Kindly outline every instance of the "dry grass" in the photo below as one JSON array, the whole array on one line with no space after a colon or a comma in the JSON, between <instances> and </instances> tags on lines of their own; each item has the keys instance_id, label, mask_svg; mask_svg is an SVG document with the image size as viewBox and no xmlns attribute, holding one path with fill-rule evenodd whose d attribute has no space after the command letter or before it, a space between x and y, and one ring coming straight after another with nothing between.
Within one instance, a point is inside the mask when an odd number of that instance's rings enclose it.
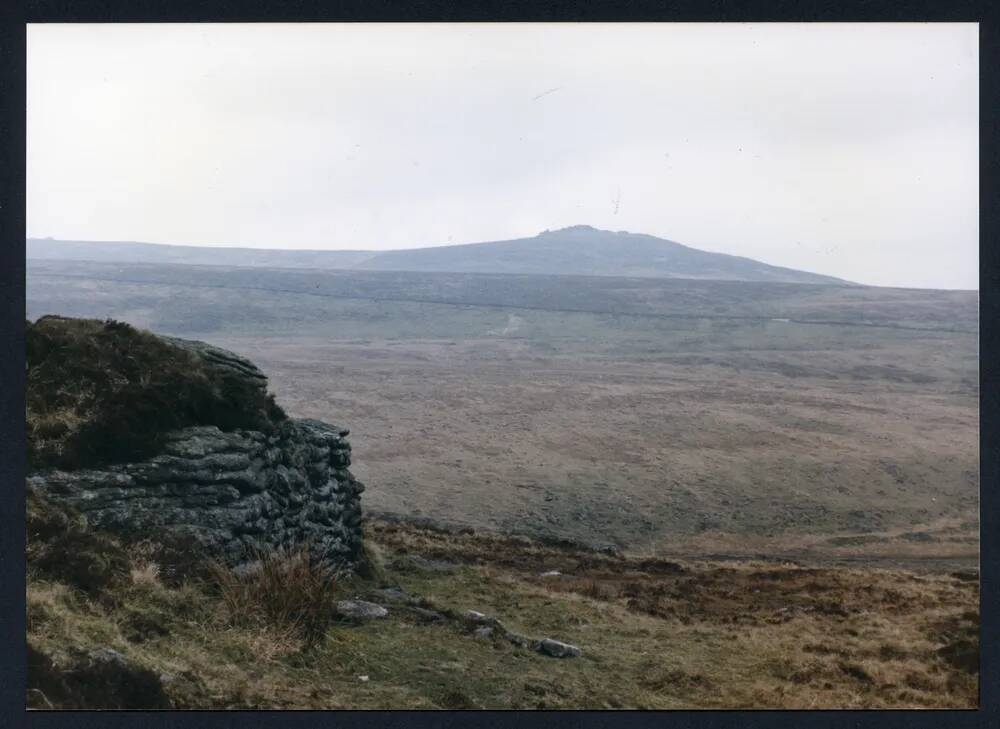
<instances>
[{"instance_id":1,"label":"dry grass","mask_svg":"<svg viewBox=\"0 0 1000 729\"><path fill-rule=\"evenodd\" d=\"M45 578L58 581L93 595L110 592L128 578L129 562L127 554L118 540L106 534L87 529L85 519L78 513L48 500L34 489L29 489L26 495L26 529L27 537L26 552L29 574L39 574Z\"/></svg>"},{"instance_id":2,"label":"dry grass","mask_svg":"<svg viewBox=\"0 0 1000 729\"><path fill-rule=\"evenodd\" d=\"M300 553L267 559L259 570L242 575L220 572L218 581L169 585L147 578L154 570L146 563L131 566L142 577L115 587L115 600L101 599L64 584L35 577L28 585L29 643L63 667L81 651L110 646L136 666L167 676L164 687L175 708L811 708L974 707L978 701L978 583L945 575L917 575L897 571L829 569L748 563L702 564L598 555L577 549L491 535L454 535L397 525L368 525L371 555L381 565L379 582L359 580L335 584L338 590L380 601L373 587L398 586L446 618L428 622L419 613L389 603L389 618L359 625L321 622L336 596L330 582L313 571ZM476 639L456 616L469 608L495 616L516 633L563 640L582 646L582 658L557 661L501 640ZM454 564L450 569L426 569L405 556L413 554ZM538 573L554 569L563 575L543 577Z\"/></svg>"},{"instance_id":3,"label":"dry grass","mask_svg":"<svg viewBox=\"0 0 1000 729\"><path fill-rule=\"evenodd\" d=\"M159 577L161 572L158 564L151 562L139 562L131 566L130 571L130 577L133 584L150 588L162 587Z\"/></svg>"},{"instance_id":4,"label":"dry grass","mask_svg":"<svg viewBox=\"0 0 1000 729\"><path fill-rule=\"evenodd\" d=\"M431 554L436 559L475 563L495 586L493 599L511 605L501 594L532 592L546 603L567 605L542 621L542 625L578 631L590 621L571 618L585 613L582 607L598 610L609 640L604 643L605 657L625 662L624 652L637 649L625 636L641 637L643 659L631 667L643 691L651 693L636 705L662 705L663 694L683 693L689 705L722 708L785 708L970 707L978 704L979 584L964 574L916 574L895 570L830 568L759 562L703 563L601 555L496 535L451 533L377 522L368 527L387 552ZM524 619L523 610L511 611L512 620Z\"/></svg>"},{"instance_id":5,"label":"dry grass","mask_svg":"<svg viewBox=\"0 0 1000 729\"><path fill-rule=\"evenodd\" d=\"M332 619L332 603L338 591L338 575L328 567L318 563L311 557L308 548L303 547L295 550L263 554L248 568L237 571L216 563L210 570L213 582L211 589L217 592L223 606L228 624L235 628L268 627L283 635L303 637L310 645L320 638Z\"/></svg>"}]
</instances>

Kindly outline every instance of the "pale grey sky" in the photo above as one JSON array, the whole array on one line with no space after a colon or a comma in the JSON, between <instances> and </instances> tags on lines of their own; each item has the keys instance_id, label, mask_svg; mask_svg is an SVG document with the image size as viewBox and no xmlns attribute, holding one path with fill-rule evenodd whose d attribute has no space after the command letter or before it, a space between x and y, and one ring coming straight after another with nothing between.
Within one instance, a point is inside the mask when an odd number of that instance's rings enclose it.
<instances>
[{"instance_id":1,"label":"pale grey sky","mask_svg":"<svg viewBox=\"0 0 1000 729\"><path fill-rule=\"evenodd\" d=\"M29 236L281 248L402 248L522 237L574 224L653 234L693 246L877 285L978 288L978 27L974 24L806 24L134 25L31 25L28 29L27 219Z\"/></svg>"}]
</instances>

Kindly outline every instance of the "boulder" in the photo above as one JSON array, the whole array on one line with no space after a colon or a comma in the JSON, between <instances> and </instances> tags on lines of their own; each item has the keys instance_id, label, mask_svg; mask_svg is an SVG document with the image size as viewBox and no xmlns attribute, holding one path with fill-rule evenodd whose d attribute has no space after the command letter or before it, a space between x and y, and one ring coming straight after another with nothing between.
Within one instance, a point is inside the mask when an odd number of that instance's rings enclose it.
<instances>
[{"instance_id":1,"label":"boulder","mask_svg":"<svg viewBox=\"0 0 1000 729\"><path fill-rule=\"evenodd\" d=\"M343 600L337 602L335 606L335 613L342 618L354 620L367 620L383 618L388 615L388 610L384 607L375 603L362 600Z\"/></svg>"},{"instance_id":2,"label":"boulder","mask_svg":"<svg viewBox=\"0 0 1000 729\"><path fill-rule=\"evenodd\" d=\"M381 588L373 590L372 593L385 601L397 603L407 603L414 599L400 587L390 587L388 588Z\"/></svg>"},{"instance_id":3,"label":"boulder","mask_svg":"<svg viewBox=\"0 0 1000 729\"><path fill-rule=\"evenodd\" d=\"M581 655L581 648L556 640L546 638L539 641L538 648L539 652L552 657L561 658L566 658L577 657Z\"/></svg>"},{"instance_id":4,"label":"boulder","mask_svg":"<svg viewBox=\"0 0 1000 729\"><path fill-rule=\"evenodd\" d=\"M409 612L420 621L426 623L438 623L444 621L445 617L443 614L437 611L420 607L409 607Z\"/></svg>"},{"instance_id":5,"label":"boulder","mask_svg":"<svg viewBox=\"0 0 1000 729\"><path fill-rule=\"evenodd\" d=\"M480 612L471 609L464 612L463 617L470 622L475 623L488 623L493 621L494 619Z\"/></svg>"}]
</instances>

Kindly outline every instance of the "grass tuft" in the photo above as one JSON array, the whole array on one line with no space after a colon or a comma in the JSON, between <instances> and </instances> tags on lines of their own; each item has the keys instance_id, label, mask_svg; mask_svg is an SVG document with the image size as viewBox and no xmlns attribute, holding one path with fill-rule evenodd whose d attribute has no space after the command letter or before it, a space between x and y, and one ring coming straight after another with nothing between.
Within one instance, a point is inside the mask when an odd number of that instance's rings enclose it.
<instances>
[{"instance_id":1,"label":"grass tuft","mask_svg":"<svg viewBox=\"0 0 1000 729\"><path fill-rule=\"evenodd\" d=\"M234 569L215 563L210 568L213 584L223 604L228 624L237 628L262 627L274 629L283 634L299 636L309 645L320 639L333 619L332 604L339 588L338 574L311 557L307 547L294 550L281 550L261 555L257 561L247 568Z\"/></svg>"}]
</instances>

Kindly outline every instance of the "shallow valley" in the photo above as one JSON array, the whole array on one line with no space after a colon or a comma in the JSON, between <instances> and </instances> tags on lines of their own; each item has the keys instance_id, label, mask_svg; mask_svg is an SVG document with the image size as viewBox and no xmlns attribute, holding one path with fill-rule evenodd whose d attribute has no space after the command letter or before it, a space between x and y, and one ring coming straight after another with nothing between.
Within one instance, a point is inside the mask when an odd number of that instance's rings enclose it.
<instances>
[{"instance_id":1,"label":"shallow valley","mask_svg":"<svg viewBox=\"0 0 1000 729\"><path fill-rule=\"evenodd\" d=\"M939 569L975 564L978 558L978 394L977 301L975 293L806 285L549 276L491 276L49 262L29 262L28 312L117 318L161 332L202 339L246 355L261 366L288 413L350 426L356 473L367 484L366 511L479 529L558 537L639 554L786 558Z\"/></svg>"}]
</instances>

